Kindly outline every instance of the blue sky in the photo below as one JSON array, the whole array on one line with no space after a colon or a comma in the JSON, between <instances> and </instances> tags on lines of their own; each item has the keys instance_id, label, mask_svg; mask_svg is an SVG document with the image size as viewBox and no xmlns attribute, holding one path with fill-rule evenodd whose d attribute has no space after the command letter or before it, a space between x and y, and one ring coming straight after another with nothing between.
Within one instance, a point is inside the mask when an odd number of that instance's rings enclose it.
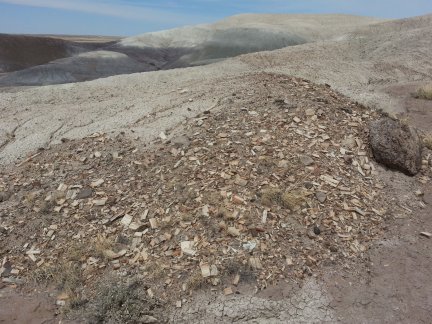
<instances>
[{"instance_id":1,"label":"blue sky","mask_svg":"<svg viewBox=\"0 0 432 324\"><path fill-rule=\"evenodd\" d=\"M133 35L151 31L201 23L210 23L231 15L243 13L343 13L388 18L401 18L432 13L432 0L248 0L185 0L181 1L165 0L154 1L146 0L20 0L0 0L0 33L68 34L105 35Z\"/></svg>"}]
</instances>

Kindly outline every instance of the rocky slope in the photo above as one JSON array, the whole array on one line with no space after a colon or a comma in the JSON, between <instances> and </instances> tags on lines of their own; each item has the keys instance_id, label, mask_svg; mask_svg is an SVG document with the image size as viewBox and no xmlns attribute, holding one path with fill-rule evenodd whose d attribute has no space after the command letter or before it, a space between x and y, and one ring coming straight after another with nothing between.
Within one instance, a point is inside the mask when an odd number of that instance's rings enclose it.
<instances>
[{"instance_id":1,"label":"rocky slope","mask_svg":"<svg viewBox=\"0 0 432 324\"><path fill-rule=\"evenodd\" d=\"M3 89L0 95L1 214L2 251L0 301L8 310L16 299L15 288L24 282L56 284L50 298L64 311L63 305L72 307L77 318L117 322L133 319L139 321L242 323L355 322L427 322L430 316L430 260L432 151L423 148L420 173L413 178L381 167L373 161L369 147L368 124L382 114L355 101L392 111L406 112L400 96L409 97L411 110L419 102L406 91L430 80L431 39L431 15L365 27L342 38L273 51L245 55L206 66L112 77L83 83L43 87ZM417 116L425 132L430 132L431 101L421 100L422 114ZM316 80L319 85L290 74Z\"/></svg>"},{"instance_id":2,"label":"rocky slope","mask_svg":"<svg viewBox=\"0 0 432 324\"><path fill-rule=\"evenodd\" d=\"M158 140L147 149L137 142L131 142L121 134L113 138L99 132L85 139L65 143L39 154L19 167L1 174L1 186L5 202L1 205L3 243L0 254L7 258L9 278L13 283L16 278L32 278L41 283L60 280L59 284L69 298L84 299L82 289L87 288L107 270L136 274L145 281L148 292L166 303L185 303L196 288L213 287L228 295L234 293L238 284L249 283L261 290L280 282L300 281L321 271L323 266L330 263L345 264L354 258L361 259L371 242L380 235L389 208L383 198L382 186L376 177L365 130L375 114L364 107L353 103L325 86L316 86L304 80L263 73L235 79L243 85L232 94L229 101L190 120L178 134L161 133ZM63 278L70 272L83 279L73 287L72 278ZM60 264L63 274L55 274Z\"/></svg>"}]
</instances>

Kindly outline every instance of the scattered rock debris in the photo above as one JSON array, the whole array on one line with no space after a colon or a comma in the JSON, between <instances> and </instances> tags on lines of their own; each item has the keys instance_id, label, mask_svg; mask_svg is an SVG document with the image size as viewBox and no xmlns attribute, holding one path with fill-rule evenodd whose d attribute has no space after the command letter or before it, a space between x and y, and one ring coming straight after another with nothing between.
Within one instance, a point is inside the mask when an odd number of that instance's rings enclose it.
<instances>
[{"instance_id":1,"label":"scattered rock debris","mask_svg":"<svg viewBox=\"0 0 432 324\"><path fill-rule=\"evenodd\" d=\"M368 142L367 125L378 115L354 103L327 87L314 85L304 80L261 73L245 80L245 90L237 92L235 100L221 110L199 116L185 125L184 134L170 141L165 133L148 149L122 135L110 137L105 134L96 134L81 140L72 140L45 151L17 167L0 171L0 192L14 192L7 204L0 204L2 275L11 278L26 278L36 271L57 265L60 261L78 263L87 288L107 269L128 275L139 272L149 286L147 293L162 300L183 301L196 289L208 286L229 296L243 280L254 278L257 288L261 289L281 280L299 280L318 273L323 264L330 262L343 264L351 259L363 258L370 242L381 234L387 207L382 185L377 182Z\"/></svg>"}]
</instances>

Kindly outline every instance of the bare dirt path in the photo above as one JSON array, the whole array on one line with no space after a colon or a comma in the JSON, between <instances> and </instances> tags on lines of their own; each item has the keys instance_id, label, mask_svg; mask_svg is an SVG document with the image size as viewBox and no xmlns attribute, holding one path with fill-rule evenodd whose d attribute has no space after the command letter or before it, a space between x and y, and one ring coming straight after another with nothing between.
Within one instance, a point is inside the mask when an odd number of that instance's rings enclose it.
<instances>
[{"instance_id":1,"label":"bare dirt path","mask_svg":"<svg viewBox=\"0 0 432 324\"><path fill-rule=\"evenodd\" d=\"M333 297L331 305L337 314L339 321L343 323L429 323L432 310L432 285L429 279L432 269L431 240L419 234L424 231L430 231L432 227L432 212L431 197L432 191L429 184L425 186L421 186L413 180L399 174L392 174L386 170L388 189L393 190L403 197L412 195L412 189L423 187L425 193L424 200L429 203L423 208L413 206L413 213L406 217L396 218L389 224L383 240L379 242L369 251L370 263L341 272L330 272L324 278L329 294ZM395 199L395 204L399 203Z\"/></svg>"},{"instance_id":2,"label":"bare dirt path","mask_svg":"<svg viewBox=\"0 0 432 324\"><path fill-rule=\"evenodd\" d=\"M11 323L16 324L24 323L29 324L40 324L57 323L60 321L56 317L57 308L55 305L55 300L51 298L48 294L40 294L34 293L30 294L20 293L12 289L5 289L0 289L0 323L5 324Z\"/></svg>"}]
</instances>

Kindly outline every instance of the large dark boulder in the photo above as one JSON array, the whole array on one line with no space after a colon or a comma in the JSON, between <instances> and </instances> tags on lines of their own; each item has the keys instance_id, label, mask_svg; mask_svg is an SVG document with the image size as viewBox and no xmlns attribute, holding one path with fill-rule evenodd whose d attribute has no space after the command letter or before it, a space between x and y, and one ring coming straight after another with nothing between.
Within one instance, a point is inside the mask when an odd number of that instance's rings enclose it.
<instances>
[{"instance_id":1,"label":"large dark boulder","mask_svg":"<svg viewBox=\"0 0 432 324\"><path fill-rule=\"evenodd\" d=\"M418 173L421 168L421 158L422 144L416 131L411 127L397 120L386 117L370 123L370 142L374 157L376 161L390 168L398 170L408 175L412 176Z\"/></svg>"}]
</instances>

